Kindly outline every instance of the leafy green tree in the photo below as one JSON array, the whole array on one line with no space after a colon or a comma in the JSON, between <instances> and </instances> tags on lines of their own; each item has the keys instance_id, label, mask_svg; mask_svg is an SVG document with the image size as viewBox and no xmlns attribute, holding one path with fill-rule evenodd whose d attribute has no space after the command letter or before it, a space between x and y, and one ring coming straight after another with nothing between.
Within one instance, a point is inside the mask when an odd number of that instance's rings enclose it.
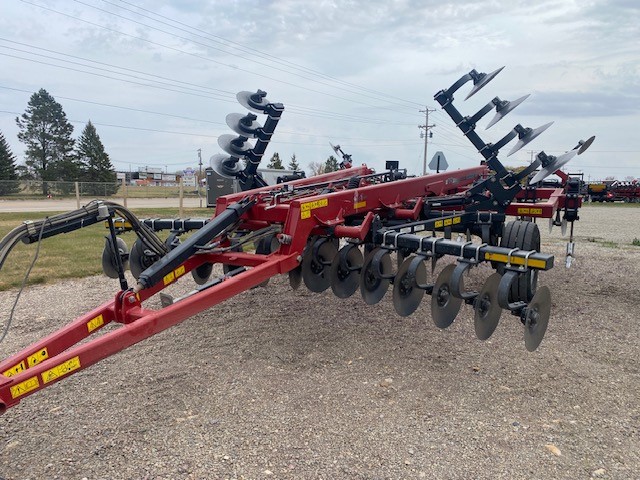
<instances>
[{"instance_id":1,"label":"leafy green tree","mask_svg":"<svg viewBox=\"0 0 640 480\"><path fill-rule=\"evenodd\" d=\"M324 172L327 173L339 170L339 165L337 160L332 154L327 160L325 164Z\"/></svg>"},{"instance_id":2,"label":"leafy green tree","mask_svg":"<svg viewBox=\"0 0 640 480\"><path fill-rule=\"evenodd\" d=\"M19 129L18 138L26 145L25 158L25 165L37 179L43 180L43 194L47 195L48 191L47 181L60 180L75 180L79 171L75 163L73 153L74 141L72 137L73 127L69 122L60 104L44 89L41 89L30 97L25 113L15 119Z\"/></svg>"},{"instance_id":3,"label":"leafy green tree","mask_svg":"<svg viewBox=\"0 0 640 480\"><path fill-rule=\"evenodd\" d=\"M298 171L300 170L300 166L297 162L296 156L295 153L294 153L291 158L290 163L289 161L288 167L289 169L294 171Z\"/></svg>"},{"instance_id":4,"label":"leafy green tree","mask_svg":"<svg viewBox=\"0 0 640 480\"><path fill-rule=\"evenodd\" d=\"M270 161L267 165L267 168L276 169L284 169L284 167L281 160L279 155L276 151L272 156Z\"/></svg>"},{"instance_id":5,"label":"leafy green tree","mask_svg":"<svg viewBox=\"0 0 640 480\"><path fill-rule=\"evenodd\" d=\"M15 162L15 157L10 148L2 132L0 132L0 195L4 195L17 192L18 191L16 167Z\"/></svg>"},{"instance_id":6,"label":"leafy green tree","mask_svg":"<svg viewBox=\"0 0 640 480\"><path fill-rule=\"evenodd\" d=\"M92 195L104 194L111 195L115 194L117 190L116 173L108 155L94 125L89 121L85 127L76 145L76 156L81 167L80 180L87 182L93 182L106 183L111 185L89 185L85 190Z\"/></svg>"}]
</instances>

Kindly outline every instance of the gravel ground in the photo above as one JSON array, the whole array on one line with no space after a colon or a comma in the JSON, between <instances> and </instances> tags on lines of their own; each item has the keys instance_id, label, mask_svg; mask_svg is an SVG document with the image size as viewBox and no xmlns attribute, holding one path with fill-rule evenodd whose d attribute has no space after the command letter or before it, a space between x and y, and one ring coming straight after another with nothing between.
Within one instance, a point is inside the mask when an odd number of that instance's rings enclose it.
<instances>
[{"instance_id":1,"label":"gravel ground","mask_svg":"<svg viewBox=\"0 0 640 480\"><path fill-rule=\"evenodd\" d=\"M465 307L450 329L440 331L432 324L427 300L414 315L401 320L394 312L389 294L375 307L366 306L357 295L344 301L327 292L316 296L303 288L292 293L285 277L273 279L267 287L249 291L28 398L0 418L0 476L4 479L80 479L357 478L535 479L640 478L640 372L637 316L640 302L635 279L640 278L640 248L629 245L640 233L637 220L640 208L584 207L577 230L576 262L570 271L563 268L564 242L557 228L551 236L543 225L543 251L556 254L556 268L541 275L540 282L552 289L553 306L549 329L541 346L534 354L525 351L520 323L506 314L489 342L475 339L471 307ZM2 358L112 296L118 285L110 279L94 277L31 288L24 293L9 337L0 347ZM6 315L16 291L0 293L0 308ZM481 266L472 273L471 282L482 282L491 272Z\"/></svg>"}]
</instances>

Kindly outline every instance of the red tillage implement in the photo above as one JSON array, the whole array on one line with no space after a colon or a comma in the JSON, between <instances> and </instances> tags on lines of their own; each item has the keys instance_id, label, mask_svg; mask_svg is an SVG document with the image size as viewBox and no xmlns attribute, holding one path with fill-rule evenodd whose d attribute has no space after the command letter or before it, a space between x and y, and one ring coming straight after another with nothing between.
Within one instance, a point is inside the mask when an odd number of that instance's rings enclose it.
<instances>
[{"instance_id":1,"label":"red tillage implement","mask_svg":"<svg viewBox=\"0 0 640 480\"><path fill-rule=\"evenodd\" d=\"M222 136L218 143L229 155L213 156L212 167L221 175L237 178L243 192L218 198L215 216L209 219L139 220L122 206L109 202L93 202L79 210L18 227L0 242L0 263L18 241L30 243L105 220L110 230L102 260L106 275L119 279L121 287L115 298L0 363L0 408L2 412L31 394L244 291L260 285L276 274L288 274L293 289L303 282L314 293L330 288L341 299L360 291L366 304L378 303L391 287L395 311L403 317L416 311L426 293L431 295L431 315L439 328L450 326L464 302L473 306L475 330L480 339L490 338L504 309L509 311L523 324L526 349L535 350L543 339L550 313L550 290L537 286L538 271L552 269L554 257L540 252L540 234L534 218L549 218L554 225L577 220L580 197L571 178L565 175L562 188L550 189L524 185L525 180L539 167L550 175L571 156L582 153L592 141L581 142L566 156L552 157L542 153L520 174L506 170L497 158L498 150L517 136L519 149L547 128L531 129L518 125L497 144L486 144L475 132L475 122L495 107L497 112L492 125L521 101L505 102L496 97L473 117L463 117L453 106L453 93L468 81L474 81L473 94L498 73L486 75L473 71L434 97L484 157L477 167L413 178L395 167L378 174L364 165L352 168L350 156L344 155L341 171L269 186L257 175L257 167L285 107L268 101L264 92L238 94L238 99L247 109L268 115L263 128L255 115L229 115L227 122L240 136ZM468 268L489 261L496 270L479 292L465 290L461 278ZM190 271L198 286L183 297L173 299L161 290L186 277ZM435 267L437 259L452 255L456 262L446 266L436 278L429 278L425 264ZM130 253L117 234L132 229L139 236ZM145 305L145 301L159 293L163 307L155 310ZM137 283L131 289L123 273L128 262ZM224 276L210 279L212 264L223 264ZM155 232L165 229L174 231L166 243ZM181 243L176 236L190 230L196 230ZM102 329L109 323L120 326L103 333ZM568 243L568 264L573 253L573 242ZM507 214L518 218L506 224ZM255 145L248 143L249 136L257 139ZM247 245L254 245L256 250L244 251Z\"/></svg>"}]
</instances>

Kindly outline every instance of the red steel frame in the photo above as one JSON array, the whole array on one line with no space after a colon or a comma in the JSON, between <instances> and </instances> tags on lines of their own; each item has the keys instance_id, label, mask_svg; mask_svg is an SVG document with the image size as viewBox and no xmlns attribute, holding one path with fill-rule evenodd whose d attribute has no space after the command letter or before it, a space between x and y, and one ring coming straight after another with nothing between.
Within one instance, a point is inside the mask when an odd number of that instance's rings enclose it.
<instances>
[{"instance_id":1,"label":"red steel frame","mask_svg":"<svg viewBox=\"0 0 640 480\"><path fill-rule=\"evenodd\" d=\"M254 230L268 225L277 224L282 225L282 233L292 241L283 243L277 251L269 255L254 254L241 252L205 253L194 255L164 278L163 282L137 293L130 290L118 292L114 299L83 315L64 327L0 363L0 413L32 394L138 342L181 322L189 317L259 284L272 276L285 273L297 267L309 236L333 230L333 236L364 239L374 214L391 211L396 218L418 219L423 197L445 195L488 174L486 165L467 169L342 190L332 193L304 197L280 203L269 187L219 198L216 211L221 212L230 204L249 194L259 200L242 218L243 226ZM145 308L143 302L203 263L222 263L252 267L244 272L224 279L221 283L196 293L160 310ZM363 166L292 182L288 185L302 186L325 182L340 182L353 176L370 174L371 170ZM81 341L93 336L109 324L116 322L122 326L77 345ZM346 217L364 215L364 221L357 227L344 225ZM406 205L408 200L416 200L413 208Z\"/></svg>"}]
</instances>

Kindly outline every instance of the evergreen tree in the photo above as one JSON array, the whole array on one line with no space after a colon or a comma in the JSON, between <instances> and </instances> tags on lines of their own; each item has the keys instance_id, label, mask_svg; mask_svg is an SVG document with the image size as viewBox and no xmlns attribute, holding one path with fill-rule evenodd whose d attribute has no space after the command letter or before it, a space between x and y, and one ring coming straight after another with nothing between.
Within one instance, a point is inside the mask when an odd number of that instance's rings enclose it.
<instances>
[{"instance_id":1,"label":"evergreen tree","mask_svg":"<svg viewBox=\"0 0 640 480\"><path fill-rule=\"evenodd\" d=\"M267 164L267 168L276 169L284 169L284 167L279 155L276 151L271 158L270 162Z\"/></svg>"},{"instance_id":2,"label":"evergreen tree","mask_svg":"<svg viewBox=\"0 0 640 480\"><path fill-rule=\"evenodd\" d=\"M18 191L16 167L15 162L15 157L11 151L9 146L2 132L0 132L0 195L5 195L10 193L14 193Z\"/></svg>"},{"instance_id":3,"label":"evergreen tree","mask_svg":"<svg viewBox=\"0 0 640 480\"><path fill-rule=\"evenodd\" d=\"M297 162L296 156L295 153L294 153L291 158L290 163L289 161L288 167L289 169L294 171L298 171L300 170L300 166Z\"/></svg>"},{"instance_id":4,"label":"evergreen tree","mask_svg":"<svg viewBox=\"0 0 640 480\"><path fill-rule=\"evenodd\" d=\"M327 160L325 164L325 170L324 168L325 173L327 173L339 170L339 165L337 160L332 154Z\"/></svg>"},{"instance_id":5,"label":"evergreen tree","mask_svg":"<svg viewBox=\"0 0 640 480\"><path fill-rule=\"evenodd\" d=\"M73 155L74 141L71 136L74 128L67 119L61 105L43 88L31 96L25 113L15 119L20 131L17 136L27 147L25 152L26 166L37 179L43 180L43 194L47 195L48 191L47 181L58 180L73 180L77 178L78 170Z\"/></svg>"},{"instance_id":6,"label":"evergreen tree","mask_svg":"<svg viewBox=\"0 0 640 480\"><path fill-rule=\"evenodd\" d=\"M100 185L89 186L88 190L91 195L104 194L113 195L117 190L116 173L107 153L94 125L89 121L85 127L76 145L76 155L78 162L81 166L80 179L86 182L98 182L112 184L108 186Z\"/></svg>"}]
</instances>

